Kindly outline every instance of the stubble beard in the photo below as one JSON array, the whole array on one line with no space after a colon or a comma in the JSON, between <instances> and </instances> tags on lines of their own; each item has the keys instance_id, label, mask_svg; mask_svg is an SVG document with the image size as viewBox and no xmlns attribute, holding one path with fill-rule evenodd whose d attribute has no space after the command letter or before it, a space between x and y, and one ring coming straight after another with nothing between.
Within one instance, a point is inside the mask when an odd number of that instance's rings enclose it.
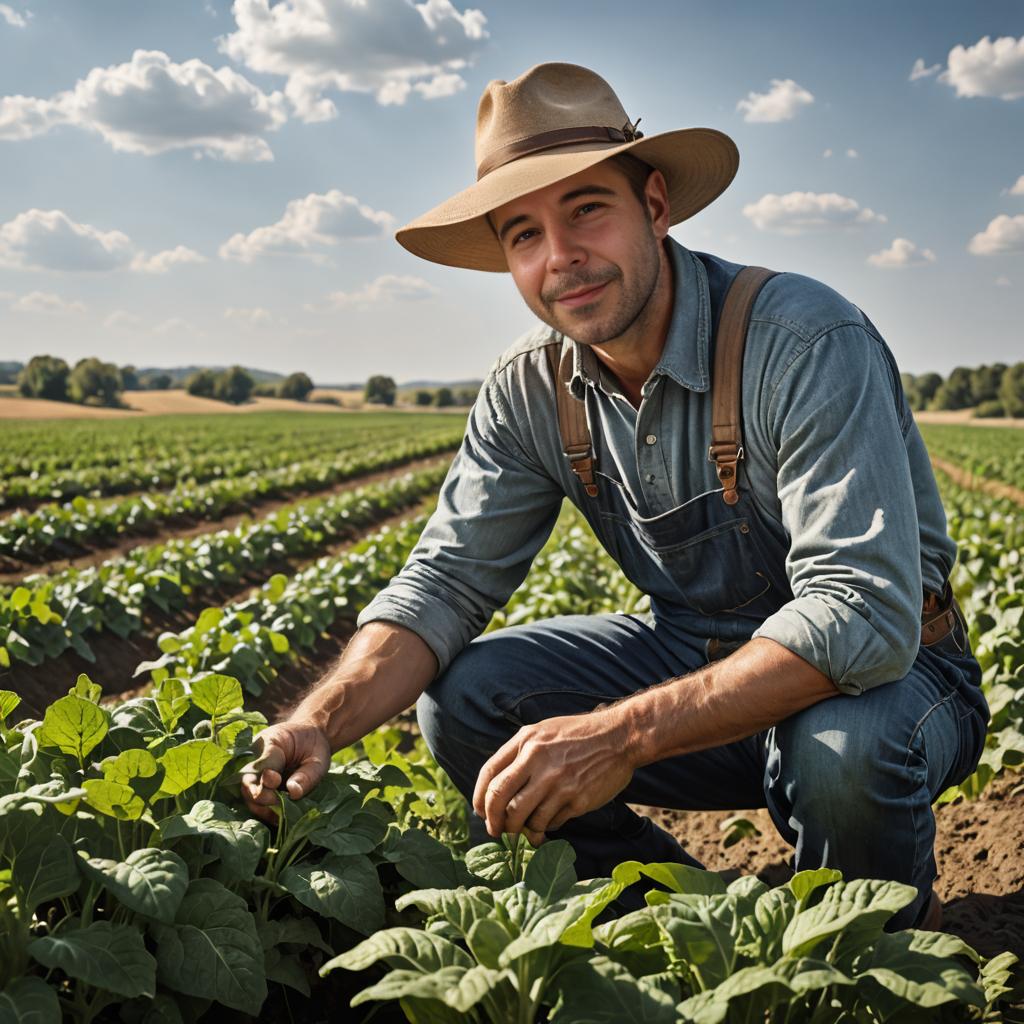
<instances>
[{"instance_id":1,"label":"stubble beard","mask_svg":"<svg viewBox=\"0 0 1024 1024\"><path fill-rule=\"evenodd\" d=\"M660 273L660 250L658 241L652 231L642 259L638 259L632 284L626 286L621 268L615 264L603 271L574 275L564 280L557 289L541 294L539 308L534 308L534 313L548 325L583 345L603 345L618 339L643 321L658 285ZM592 287L619 282L623 286L615 306L599 315L589 312L591 304L561 311L556 304L558 296ZM597 299L607 302L609 297L602 293Z\"/></svg>"}]
</instances>

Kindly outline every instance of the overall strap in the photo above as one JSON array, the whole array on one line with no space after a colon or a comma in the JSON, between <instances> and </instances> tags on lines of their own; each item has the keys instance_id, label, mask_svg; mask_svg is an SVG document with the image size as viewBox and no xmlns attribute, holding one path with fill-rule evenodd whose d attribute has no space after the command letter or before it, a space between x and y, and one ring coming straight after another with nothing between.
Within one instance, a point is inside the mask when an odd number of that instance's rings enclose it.
<instances>
[{"instance_id":1,"label":"overall strap","mask_svg":"<svg viewBox=\"0 0 1024 1024\"><path fill-rule=\"evenodd\" d=\"M585 403L574 395L569 386L573 372L573 348L568 345L562 353L562 342L548 344L545 350L551 374L554 381L557 406L557 414L563 450L570 463L570 468L579 480L589 497L597 497L598 488L594 478L594 457L591 437L587 421Z\"/></svg>"},{"instance_id":2,"label":"overall strap","mask_svg":"<svg viewBox=\"0 0 1024 1024\"><path fill-rule=\"evenodd\" d=\"M761 267L749 266L743 268L733 280L725 297L716 336L712 380L712 438L707 458L715 463L717 475L723 487L723 499L730 507L738 501L737 481L738 463L744 456L742 437L742 374L745 343L752 307L761 288L776 272Z\"/></svg>"}]
</instances>

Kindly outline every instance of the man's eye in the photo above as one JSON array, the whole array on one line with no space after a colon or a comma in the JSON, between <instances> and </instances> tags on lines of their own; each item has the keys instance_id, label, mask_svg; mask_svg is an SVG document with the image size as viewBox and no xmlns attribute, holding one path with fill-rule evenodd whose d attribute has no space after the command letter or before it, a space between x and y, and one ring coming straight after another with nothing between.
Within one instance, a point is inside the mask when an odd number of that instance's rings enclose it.
<instances>
[{"instance_id":1,"label":"man's eye","mask_svg":"<svg viewBox=\"0 0 1024 1024\"><path fill-rule=\"evenodd\" d=\"M577 210L577 214L583 214L593 209L599 208L602 204L598 202L592 202L581 205Z\"/></svg>"},{"instance_id":2,"label":"man's eye","mask_svg":"<svg viewBox=\"0 0 1024 1024\"><path fill-rule=\"evenodd\" d=\"M513 246L526 239L533 234L535 229L527 229L513 236L512 243Z\"/></svg>"}]
</instances>

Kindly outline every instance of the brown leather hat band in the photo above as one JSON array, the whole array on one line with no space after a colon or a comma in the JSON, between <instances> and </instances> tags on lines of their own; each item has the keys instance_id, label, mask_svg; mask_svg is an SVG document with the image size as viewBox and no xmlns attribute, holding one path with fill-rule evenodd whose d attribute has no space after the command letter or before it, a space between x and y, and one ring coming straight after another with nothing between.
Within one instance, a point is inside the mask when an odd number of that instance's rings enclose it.
<instances>
[{"instance_id":1,"label":"brown leather hat band","mask_svg":"<svg viewBox=\"0 0 1024 1024\"><path fill-rule=\"evenodd\" d=\"M478 180L500 167L524 156L565 145L588 142L623 143L642 138L643 134L635 130L635 126L628 123L621 129L599 126L559 129L537 134L499 148L488 156L478 167Z\"/></svg>"}]
</instances>

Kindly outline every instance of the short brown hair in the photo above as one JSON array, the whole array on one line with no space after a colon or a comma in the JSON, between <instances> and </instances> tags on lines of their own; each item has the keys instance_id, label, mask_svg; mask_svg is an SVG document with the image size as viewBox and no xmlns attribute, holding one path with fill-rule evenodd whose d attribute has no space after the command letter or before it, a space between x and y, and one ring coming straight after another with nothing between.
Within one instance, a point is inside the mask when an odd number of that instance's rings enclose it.
<instances>
[{"instance_id":1,"label":"short brown hair","mask_svg":"<svg viewBox=\"0 0 1024 1024\"><path fill-rule=\"evenodd\" d=\"M627 180L633 193L642 206L646 209L645 189L648 178L655 168L628 152L622 152L610 157L608 162L612 164L623 173Z\"/></svg>"}]
</instances>

